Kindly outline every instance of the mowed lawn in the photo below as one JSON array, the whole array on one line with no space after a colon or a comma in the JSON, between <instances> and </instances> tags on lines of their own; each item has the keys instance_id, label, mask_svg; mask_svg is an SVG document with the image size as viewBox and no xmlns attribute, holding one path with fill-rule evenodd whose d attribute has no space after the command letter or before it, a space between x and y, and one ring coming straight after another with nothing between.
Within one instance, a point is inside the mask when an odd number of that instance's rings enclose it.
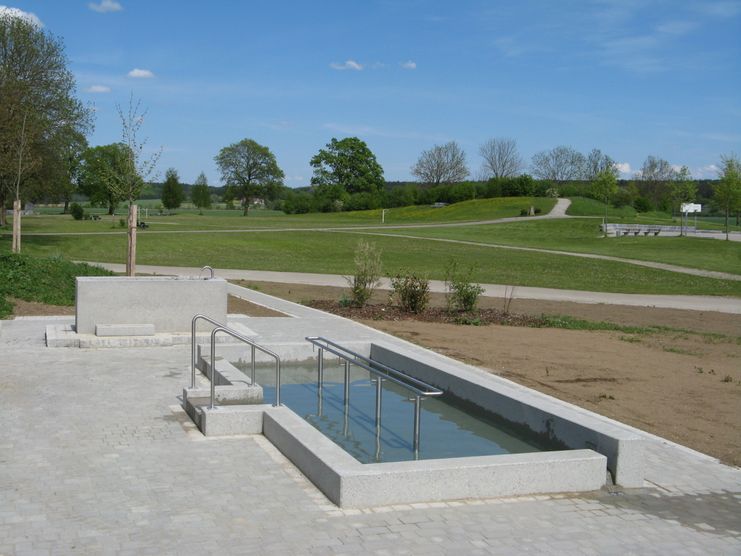
<instances>
[{"instance_id":1,"label":"mowed lawn","mask_svg":"<svg viewBox=\"0 0 741 556\"><path fill-rule=\"evenodd\" d=\"M146 222L152 231L174 232L188 230L217 230L287 228L312 228L381 225L382 209L333 213L317 213L297 215L287 215L277 211L251 210L246 217L238 210L220 210L204 211L203 216L193 209L176 210L172 216L158 216L153 209L148 217L144 211L140 211L140 219ZM512 197L467 201L437 208L426 205L386 209L385 220L387 225L420 223L479 221L518 216L521 210L532 206L541 210L543 214L548 213L557 201L551 198ZM88 220L76 221L69 215L47 214L22 218L22 225L24 233L115 233L124 231L120 224L121 215L109 216L99 209L93 211L102 218L97 221Z\"/></svg>"},{"instance_id":2,"label":"mowed lawn","mask_svg":"<svg viewBox=\"0 0 741 556\"><path fill-rule=\"evenodd\" d=\"M382 257L386 273L392 274L405 269L424 274L433 279L444 279L446 263L451 259L474 267L473 279L480 282L611 292L672 294L695 294L741 296L741 282L720 280L645 268L617 262L584 259L568 256L523 252L481 246L463 245L396 237L367 237L383 251ZM283 232L186 234L150 234L145 231L138 235L138 264L196 266L210 265L219 268L227 268L344 274L352 273L354 250L361 236L355 233L298 231ZM121 263L125 261L126 239L125 235L77 235L73 236L49 235L24 237L24 252L45 256L62 255L70 259ZM10 240L5 236L0 242L0 250L9 250Z\"/></svg>"},{"instance_id":3,"label":"mowed lawn","mask_svg":"<svg viewBox=\"0 0 741 556\"><path fill-rule=\"evenodd\" d=\"M594 219L572 218L567 219L526 221L491 225L448 228L423 228L411 230L398 229L386 231L390 233L422 237L454 239L492 244L532 247L583 253L592 253L625 258L659 262L701 269L741 274L741 242L708 239L652 236L609 238L601 238L600 223Z\"/></svg>"}]
</instances>

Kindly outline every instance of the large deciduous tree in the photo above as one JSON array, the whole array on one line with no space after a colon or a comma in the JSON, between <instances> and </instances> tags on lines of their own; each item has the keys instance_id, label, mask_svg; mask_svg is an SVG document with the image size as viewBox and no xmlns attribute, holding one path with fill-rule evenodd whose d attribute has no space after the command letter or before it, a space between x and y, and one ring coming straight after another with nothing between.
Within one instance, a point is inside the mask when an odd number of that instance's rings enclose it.
<instances>
[{"instance_id":1,"label":"large deciduous tree","mask_svg":"<svg viewBox=\"0 0 741 556\"><path fill-rule=\"evenodd\" d=\"M248 215L249 206L255 198L271 199L276 197L282 186L284 174L278 165L275 157L268 147L261 145L250 139L245 139L221 149L215 159L221 173L222 179L230 190L242 200L243 215Z\"/></svg>"},{"instance_id":2,"label":"large deciduous tree","mask_svg":"<svg viewBox=\"0 0 741 556\"><path fill-rule=\"evenodd\" d=\"M382 190L384 185L383 169L377 161L375 156L364 141L356 137L349 137L341 140L334 138L311 159L310 163L313 169L311 183L320 196L326 191L345 192L349 194L360 193L376 194Z\"/></svg>"},{"instance_id":3,"label":"large deciduous tree","mask_svg":"<svg viewBox=\"0 0 741 556\"><path fill-rule=\"evenodd\" d=\"M619 175L619 171L615 162L610 156L604 153L599 149L593 149L585 158L583 170L583 179L590 180L590 181L594 180L602 173L606 171L610 172L617 178Z\"/></svg>"},{"instance_id":4,"label":"large deciduous tree","mask_svg":"<svg viewBox=\"0 0 741 556\"><path fill-rule=\"evenodd\" d=\"M430 149L422 152L418 160L411 169L411 173L424 183L437 185L454 183L462 181L471 173L467 167L465 153L456 142L452 141L442 145L435 145Z\"/></svg>"},{"instance_id":5,"label":"large deciduous tree","mask_svg":"<svg viewBox=\"0 0 741 556\"><path fill-rule=\"evenodd\" d=\"M720 179L714 186L714 191L713 198L715 202L723 211L725 218L725 224L726 240L729 240L729 216L734 211L741 210L741 161L735 154L721 156L721 162Z\"/></svg>"},{"instance_id":6,"label":"large deciduous tree","mask_svg":"<svg viewBox=\"0 0 741 556\"><path fill-rule=\"evenodd\" d=\"M211 207L211 197L207 179L204 173L202 171L197 178L190 192L192 202L199 210L202 215L202 209Z\"/></svg>"},{"instance_id":7,"label":"large deciduous tree","mask_svg":"<svg viewBox=\"0 0 741 556\"><path fill-rule=\"evenodd\" d=\"M547 151L541 151L532 156L531 169L534 176L544 180L559 181L583 179L585 172L586 159L583 155L570 146L559 146Z\"/></svg>"},{"instance_id":8,"label":"large deciduous tree","mask_svg":"<svg viewBox=\"0 0 741 556\"><path fill-rule=\"evenodd\" d=\"M106 206L109 215L113 215L117 205L126 199L123 191L120 186L121 176L130 171L129 163L130 157L127 152L128 147L120 142L108 145L98 146L89 148L83 153L79 188L81 193L87 196L93 205Z\"/></svg>"},{"instance_id":9,"label":"large deciduous tree","mask_svg":"<svg viewBox=\"0 0 741 556\"><path fill-rule=\"evenodd\" d=\"M515 140L510 138L491 138L480 146L479 154L483 159L482 171L483 175L486 179L492 178L504 178L517 176L524 167L523 161L519 154Z\"/></svg>"},{"instance_id":10,"label":"large deciduous tree","mask_svg":"<svg viewBox=\"0 0 741 556\"><path fill-rule=\"evenodd\" d=\"M57 167L53 164L65 142L76 134L85 134L92 126L92 111L81 104L75 97L75 83L73 75L67 68L67 61L61 41L41 28L34 22L5 9L0 14L0 207L4 208L7 199L14 198L13 251L20 251L20 214L21 198L30 196L30 186L48 188L49 171Z\"/></svg>"},{"instance_id":11,"label":"large deciduous tree","mask_svg":"<svg viewBox=\"0 0 741 556\"><path fill-rule=\"evenodd\" d=\"M166 178L163 187L161 200L164 207L169 210L175 209L181 206L184 196L182 183L181 185L177 171L173 168L169 168L166 172Z\"/></svg>"},{"instance_id":12,"label":"large deciduous tree","mask_svg":"<svg viewBox=\"0 0 741 556\"><path fill-rule=\"evenodd\" d=\"M669 162L663 159L650 155L646 159L636 177L639 181L638 186L643 196L647 198L657 207L664 209L669 209L668 205L671 201L671 192L670 183L676 179L676 172Z\"/></svg>"}]
</instances>

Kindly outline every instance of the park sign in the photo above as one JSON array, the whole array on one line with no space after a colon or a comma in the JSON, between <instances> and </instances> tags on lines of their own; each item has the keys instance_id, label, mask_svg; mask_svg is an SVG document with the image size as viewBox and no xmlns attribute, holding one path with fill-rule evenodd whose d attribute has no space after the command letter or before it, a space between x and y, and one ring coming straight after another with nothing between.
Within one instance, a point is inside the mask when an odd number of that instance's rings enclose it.
<instances>
[{"instance_id":1,"label":"park sign","mask_svg":"<svg viewBox=\"0 0 741 556\"><path fill-rule=\"evenodd\" d=\"M681 212L685 214L692 213L698 213L702 211L702 205L694 203L683 203L681 206Z\"/></svg>"}]
</instances>

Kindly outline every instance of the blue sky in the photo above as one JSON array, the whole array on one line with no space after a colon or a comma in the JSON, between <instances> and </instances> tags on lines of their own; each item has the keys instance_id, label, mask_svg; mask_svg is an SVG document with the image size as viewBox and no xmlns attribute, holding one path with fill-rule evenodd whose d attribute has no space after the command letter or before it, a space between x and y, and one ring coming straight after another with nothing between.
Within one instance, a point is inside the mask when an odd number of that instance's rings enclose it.
<instances>
[{"instance_id":1,"label":"blue sky","mask_svg":"<svg viewBox=\"0 0 741 556\"><path fill-rule=\"evenodd\" d=\"M586 153L596 146L613 157L629 177L652 154L677 165L687 164L695 177L713 177L721 154L741 151L741 1L626 0L497 2L493 1L228 1L196 2L169 0L17 1L4 4L35 15L47 30L63 38L81 99L95 105L97 117L91 144L107 144L121 139L115 104L127 105L131 92L150 110L142 130L152 147L164 147L158 174L173 166L188 183L204 170L212 186L221 183L213 158L222 147L247 137L271 147L291 186L308 185L311 175L310 158L333 137L360 136L373 149L389 180L411 180L410 168L423 149L455 139L464 149L474 178L480 169L479 144L491 137L513 137L527 162L535 152L566 144Z\"/></svg>"}]
</instances>

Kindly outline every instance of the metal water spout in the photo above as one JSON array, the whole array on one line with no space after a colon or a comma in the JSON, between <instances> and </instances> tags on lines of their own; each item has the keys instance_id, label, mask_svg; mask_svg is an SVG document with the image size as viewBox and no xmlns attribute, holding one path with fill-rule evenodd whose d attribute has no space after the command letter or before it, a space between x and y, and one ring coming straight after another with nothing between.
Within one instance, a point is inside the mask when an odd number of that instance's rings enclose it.
<instances>
[{"instance_id":1,"label":"metal water spout","mask_svg":"<svg viewBox=\"0 0 741 556\"><path fill-rule=\"evenodd\" d=\"M207 265L207 266L202 267L201 271L199 274L199 279L204 270L206 270L210 271L210 277L203 279L213 279L214 277L214 269L210 266Z\"/></svg>"}]
</instances>

